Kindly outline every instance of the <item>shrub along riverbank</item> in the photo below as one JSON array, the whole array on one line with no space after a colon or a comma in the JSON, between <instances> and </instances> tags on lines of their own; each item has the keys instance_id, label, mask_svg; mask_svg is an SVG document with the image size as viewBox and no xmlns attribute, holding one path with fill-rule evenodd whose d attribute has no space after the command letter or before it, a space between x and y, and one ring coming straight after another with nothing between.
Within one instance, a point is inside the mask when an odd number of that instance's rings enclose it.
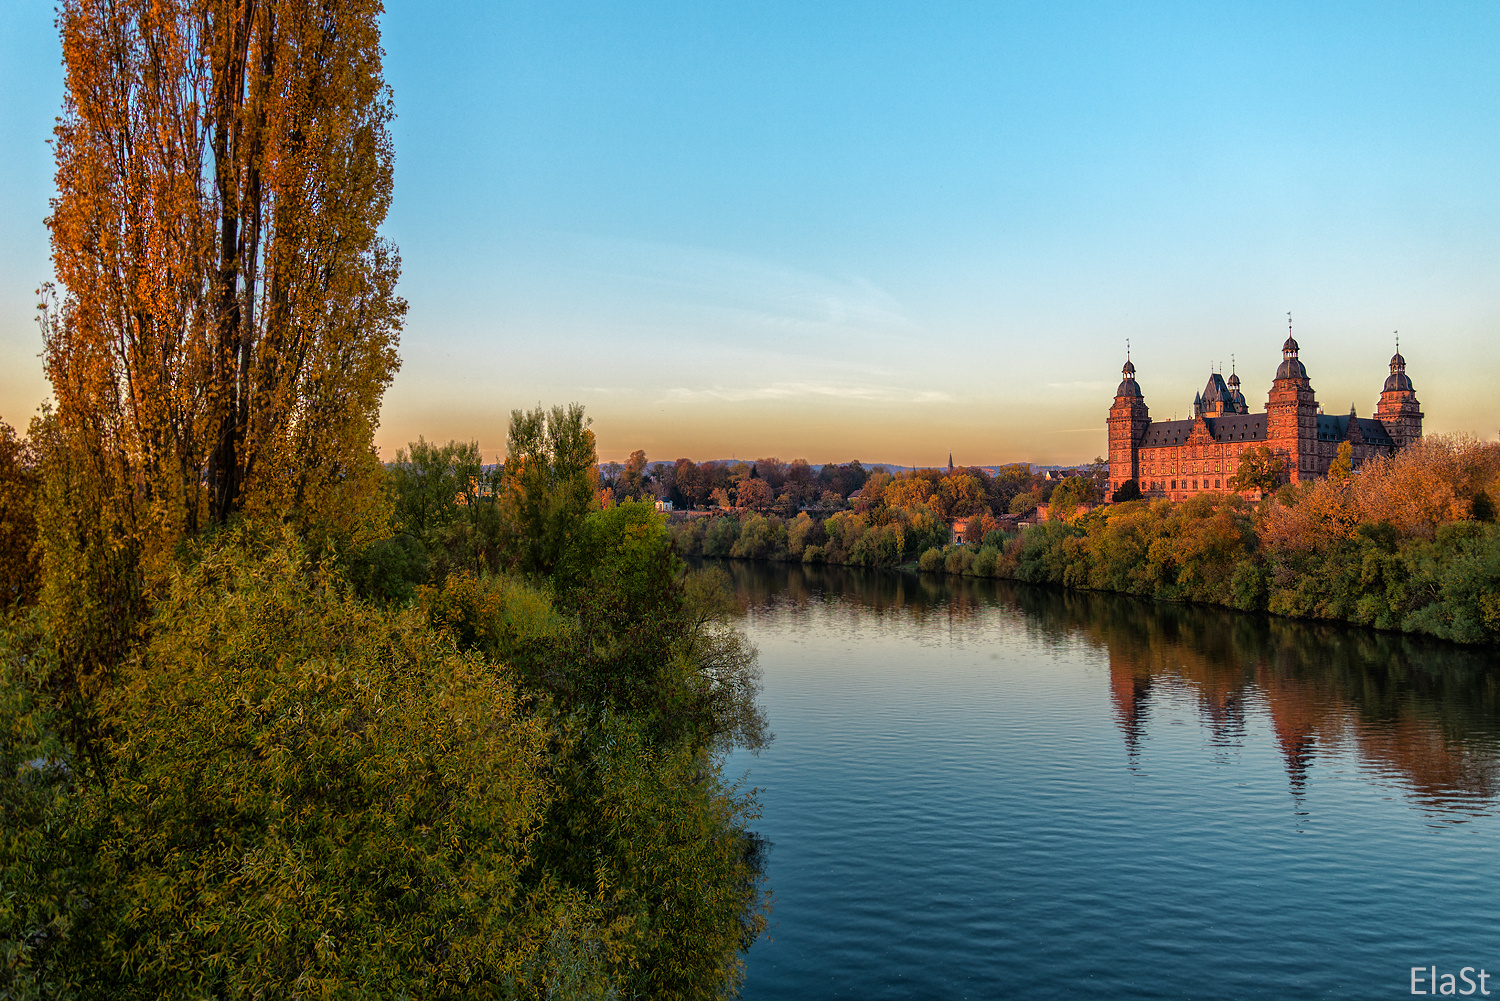
<instances>
[{"instance_id":1,"label":"shrub along riverbank","mask_svg":"<svg viewBox=\"0 0 1500 1001\"><path fill-rule=\"evenodd\" d=\"M955 545L912 527L923 523L901 511L889 514L886 525L818 523L804 515L789 523L758 515L704 519L674 527L679 551L692 555L890 566L1125 593L1170 601L1195 602L1301 618L1336 620L1474 644L1500 642L1500 527L1495 524L1495 497L1500 494L1500 446L1458 437L1436 437L1350 473L1336 467L1330 479L1286 487L1256 503L1235 495L1206 495L1187 501L1141 500L1104 506L1068 520L1048 521L1013 536L991 530L979 544Z\"/></svg>"}]
</instances>

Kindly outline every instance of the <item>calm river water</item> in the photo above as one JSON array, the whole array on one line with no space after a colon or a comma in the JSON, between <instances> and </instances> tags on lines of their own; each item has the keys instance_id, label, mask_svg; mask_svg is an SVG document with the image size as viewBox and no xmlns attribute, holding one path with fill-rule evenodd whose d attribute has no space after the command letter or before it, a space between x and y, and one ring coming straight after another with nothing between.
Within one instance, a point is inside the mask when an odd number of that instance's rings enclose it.
<instances>
[{"instance_id":1,"label":"calm river water","mask_svg":"<svg viewBox=\"0 0 1500 1001\"><path fill-rule=\"evenodd\" d=\"M1396 636L991 582L765 564L725 563L751 607L745 625L760 650L774 744L758 757L739 755L730 764L760 790L775 906L770 936L749 952L746 999L897 998L1409 997L1434 986L1479 994L1479 970L1496 974L1483 988L1500 997L1500 817L1500 667L1491 655Z\"/></svg>"}]
</instances>

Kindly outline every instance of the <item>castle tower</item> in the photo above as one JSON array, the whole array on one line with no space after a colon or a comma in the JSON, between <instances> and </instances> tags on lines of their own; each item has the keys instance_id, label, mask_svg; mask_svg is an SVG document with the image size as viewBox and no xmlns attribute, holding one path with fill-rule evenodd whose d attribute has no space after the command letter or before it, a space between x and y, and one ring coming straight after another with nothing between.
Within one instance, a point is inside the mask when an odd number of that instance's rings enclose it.
<instances>
[{"instance_id":1,"label":"castle tower","mask_svg":"<svg viewBox=\"0 0 1500 1001\"><path fill-rule=\"evenodd\" d=\"M1228 381L1230 412L1237 414L1249 414L1249 407L1241 391L1241 381L1233 370Z\"/></svg>"},{"instance_id":2,"label":"castle tower","mask_svg":"<svg viewBox=\"0 0 1500 1001\"><path fill-rule=\"evenodd\" d=\"M1128 480L1138 481L1139 446L1151 422L1148 409L1135 379L1135 368L1128 357L1121 373L1123 377L1108 417L1110 492L1117 491Z\"/></svg>"},{"instance_id":3,"label":"castle tower","mask_svg":"<svg viewBox=\"0 0 1500 1001\"><path fill-rule=\"evenodd\" d=\"M1380 396L1375 415L1382 423L1398 449L1406 447L1421 438L1423 414L1410 379L1405 373L1405 358L1399 353L1399 340L1396 353L1391 359L1390 372Z\"/></svg>"},{"instance_id":4,"label":"castle tower","mask_svg":"<svg viewBox=\"0 0 1500 1001\"><path fill-rule=\"evenodd\" d=\"M1283 345L1283 361L1278 368L1267 402L1267 444L1286 461L1288 478L1293 483L1314 478L1318 471L1316 467L1317 421L1318 408L1305 368L1298 358L1299 346L1290 333Z\"/></svg>"}]
</instances>

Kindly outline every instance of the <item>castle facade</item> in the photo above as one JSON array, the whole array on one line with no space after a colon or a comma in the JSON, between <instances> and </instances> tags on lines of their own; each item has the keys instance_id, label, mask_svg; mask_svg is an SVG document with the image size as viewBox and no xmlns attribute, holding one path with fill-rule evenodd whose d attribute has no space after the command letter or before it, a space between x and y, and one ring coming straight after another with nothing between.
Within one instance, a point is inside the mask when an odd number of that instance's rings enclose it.
<instances>
[{"instance_id":1,"label":"castle facade","mask_svg":"<svg viewBox=\"0 0 1500 1001\"><path fill-rule=\"evenodd\" d=\"M1349 415L1327 416L1317 403L1296 342L1290 335L1282 347L1283 359L1275 374L1264 413L1250 413L1235 373L1226 382L1219 373L1212 374L1204 391L1194 399L1192 420L1152 421L1129 359L1108 417L1110 493L1134 479L1144 496L1181 500L1204 492L1227 492L1244 450L1266 446L1285 463L1286 477L1293 484L1326 476L1341 443L1350 442L1354 469L1370 457L1390 454L1421 438L1423 416L1399 349L1393 357L1373 418L1359 418L1352 407Z\"/></svg>"}]
</instances>

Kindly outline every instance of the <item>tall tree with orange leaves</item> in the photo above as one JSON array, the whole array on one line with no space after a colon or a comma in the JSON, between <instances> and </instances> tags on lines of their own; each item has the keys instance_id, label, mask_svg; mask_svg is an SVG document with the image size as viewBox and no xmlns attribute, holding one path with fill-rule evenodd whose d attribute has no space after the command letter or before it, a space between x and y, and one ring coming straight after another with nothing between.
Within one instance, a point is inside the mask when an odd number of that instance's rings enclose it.
<instances>
[{"instance_id":1,"label":"tall tree with orange leaves","mask_svg":"<svg viewBox=\"0 0 1500 1001\"><path fill-rule=\"evenodd\" d=\"M145 554L241 512L274 514L316 531L355 540L376 524L378 464L371 445L380 400L398 365L395 349L405 303L395 295L400 258L377 232L391 201L393 155L387 127L394 112L382 72L377 0L63 0L58 15L66 73L65 110L56 129L57 194L49 221L57 283L43 302L45 365L57 399L57 431L76 485L99 512L104 533Z\"/></svg>"}]
</instances>

